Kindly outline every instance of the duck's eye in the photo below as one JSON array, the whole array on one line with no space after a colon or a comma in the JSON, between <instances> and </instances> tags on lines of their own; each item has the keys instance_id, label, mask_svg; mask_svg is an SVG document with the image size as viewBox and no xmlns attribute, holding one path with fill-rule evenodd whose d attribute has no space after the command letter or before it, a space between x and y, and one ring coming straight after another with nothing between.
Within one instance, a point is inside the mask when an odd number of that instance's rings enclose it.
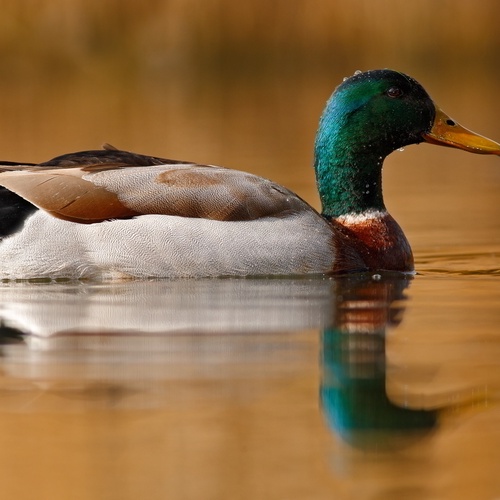
<instances>
[{"instance_id":1,"label":"duck's eye","mask_svg":"<svg viewBox=\"0 0 500 500\"><path fill-rule=\"evenodd\" d=\"M388 96L392 98L397 98L402 96L403 95L403 91L400 88L396 87L392 87L388 89L386 93L387 95Z\"/></svg>"}]
</instances>

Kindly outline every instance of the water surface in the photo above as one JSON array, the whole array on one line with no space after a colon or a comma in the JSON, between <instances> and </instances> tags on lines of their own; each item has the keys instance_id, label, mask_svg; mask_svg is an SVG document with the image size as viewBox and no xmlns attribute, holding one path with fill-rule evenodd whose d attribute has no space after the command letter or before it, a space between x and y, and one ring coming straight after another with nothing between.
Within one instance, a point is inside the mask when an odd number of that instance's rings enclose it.
<instances>
[{"instance_id":1,"label":"water surface","mask_svg":"<svg viewBox=\"0 0 500 500\"><path fill-rule=\"evenodd\" d=\"M117 285L5 283L0 287L1 317L4 322L0 386L1 455L3 490L19 498L30 498L34 490L61 499L71 490L74 498L136 498L145 494L150 498L330 498L333 493L338 498L496 498L500 485L496 472L500 435L498 430L500 382L498 363L500 344L498 329L500 293L495 275L428 274L414 278L365 275L340 279L247 279L132 282Z\"/></svg>"}]
</instances>

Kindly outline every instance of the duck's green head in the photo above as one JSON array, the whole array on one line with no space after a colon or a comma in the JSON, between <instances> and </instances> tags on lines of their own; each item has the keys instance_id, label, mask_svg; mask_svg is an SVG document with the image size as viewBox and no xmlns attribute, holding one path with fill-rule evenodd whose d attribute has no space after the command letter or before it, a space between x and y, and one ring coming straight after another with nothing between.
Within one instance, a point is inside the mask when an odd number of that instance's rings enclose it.
<instances>
[{"instance_id":1,"label":"duck's green head","mask_svg":"<svg viewBox=\"0 0 500 500\"><path fill-rule=\"evenodd\" d=\"M424 88L414 79L400 72L385 69L358 73L347 79L336 89L328 102L321 118L315 144L315 166L319 190L325 215L336 217L350 213L360 213L370 210L384 210L381 182L381 171L384 158L393 151L408 145L425 141L481 153L500 154L500 144L477 135L463 128L437 108Z\"/></svg>"}]
</instances>

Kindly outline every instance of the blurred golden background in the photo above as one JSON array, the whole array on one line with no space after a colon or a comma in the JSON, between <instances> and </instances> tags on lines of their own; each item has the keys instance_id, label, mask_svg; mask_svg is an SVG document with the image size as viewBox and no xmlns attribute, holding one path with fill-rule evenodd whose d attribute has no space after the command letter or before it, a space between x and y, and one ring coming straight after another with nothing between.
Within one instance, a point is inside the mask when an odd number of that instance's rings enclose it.
<instances>
[{"instance_id":1,"label":"blurred golden background","mask_svg":"<svg viewBox=\"0 0 500 500\"><path fill-rule=\"evenodd\" d=\"M281 68L296 69L332 65L348 67L354 62L361 66L384 60L389 65L440 69L467 62L467 67L491 63L496 66L500 40L497 35L497 21L500 14L500 5L493 0L483 0L480 4L464 0L401 2L390 0L254 0L245 3L223 0L90 0L2 0L2 28L0 34L0 49L4 63L4 74L13 71L55 71L66 72L101 65L133 71L169 72L223 69L229 72L244 72L253 69L273 71Z\"/></svg>"}]
</instances>

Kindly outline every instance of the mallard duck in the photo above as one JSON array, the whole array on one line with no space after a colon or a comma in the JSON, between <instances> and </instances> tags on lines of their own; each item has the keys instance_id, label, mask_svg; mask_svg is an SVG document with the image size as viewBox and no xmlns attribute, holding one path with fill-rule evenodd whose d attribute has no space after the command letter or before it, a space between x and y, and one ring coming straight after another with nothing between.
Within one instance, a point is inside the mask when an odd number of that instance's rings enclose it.
<instances>
[{"instance_id":1,"label":"mallard duck","mask_svg":"<svg viewBox=\"0 0 500 500\"><path fill-rule=\"evenodd\" d=\"M2 279L53 278L210 277L219 276L324 274L384 270L411 272L415 269L411 248L401 228L386 210L382 194L381 170L384 158L396 149L423 141L485 154L500 154L500 144L466 130L441 111L418 82L403 73L390 70L374 70L356 74L346 79L335 89L321 117L315 144L315 170L322 209L320 213L291 191L271 181L245 172L127 152L107 146L103 149L67 154L39 164L4 162L0 164L0 273Z\"/></svg>"}]
</instances>

